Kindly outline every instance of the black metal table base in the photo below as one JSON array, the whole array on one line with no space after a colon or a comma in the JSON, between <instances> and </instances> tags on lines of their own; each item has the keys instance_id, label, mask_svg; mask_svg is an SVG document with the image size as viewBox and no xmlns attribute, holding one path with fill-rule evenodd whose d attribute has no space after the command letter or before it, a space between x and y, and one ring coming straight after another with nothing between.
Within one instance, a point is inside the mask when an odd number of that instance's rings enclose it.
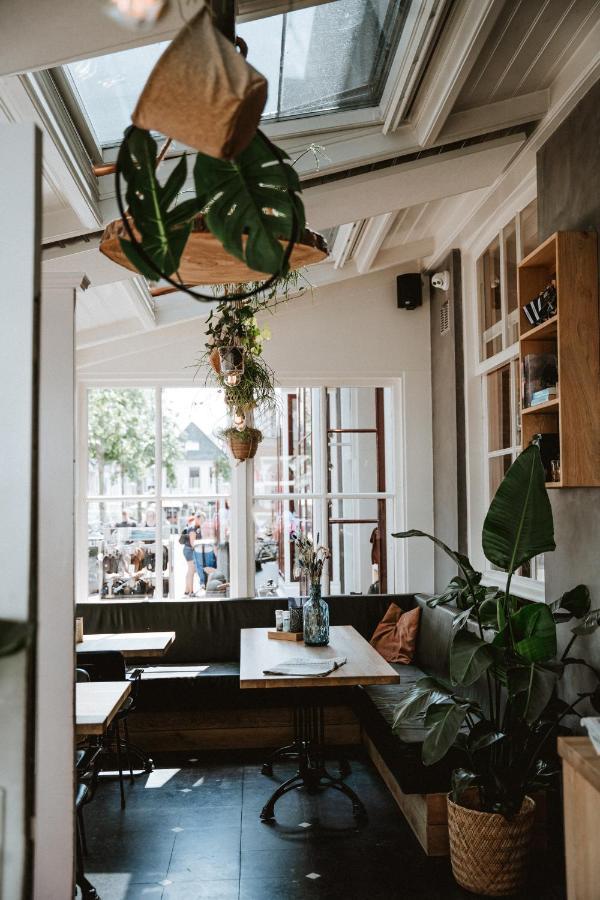
<instances>
[{"instance_id":1,"label":"black metal table base","mask_svg":"<svg viewBox=\"0 0 600 900\"><path fill-rule=\"evenodd\" d=\"M294 711L294 739L292 743L275 751L262 767L262 774L272 775L273 763L278 759L298 759L298 769L295 775L277 788L263 808L260 815L261 821L268 822L275 818L275 805L280 798L292 790L303 788L310 794L315 794L324 789L331 788L340 792L350 799L354 816L359 821L366 821L367 815L364 806L356 794L343 780L351 771L348 761L343 758L339 759L339 777L332 776L325 767L325 736L323 707L319 705L299 706Z\"/></svg>"}]
</instances>

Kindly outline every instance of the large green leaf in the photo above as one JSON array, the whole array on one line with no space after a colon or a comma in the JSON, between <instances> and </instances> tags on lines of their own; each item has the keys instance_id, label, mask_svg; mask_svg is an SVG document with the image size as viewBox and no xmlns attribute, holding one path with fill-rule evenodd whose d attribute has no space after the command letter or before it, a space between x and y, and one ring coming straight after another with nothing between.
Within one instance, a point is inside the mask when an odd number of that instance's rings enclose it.
<instances>
[{"instance_id":1,"label":"large green leaf","mask_svg":"<svg viewBox=\"0 0 600 900\"><path fill-rule=\"evenodd\" d=\"M298 193L301 189L297 173L287 161L289 157L283 153L281 162L260 136L256 135L246 149L233 161L219 159L198 153L194 169L196 192L209 229L221 242L226 251L244 262L253 270L264 273L274 274L282 272L285 250L279 239L290 240L295 217L298 235L305 229L304 207Z\"/></svg>"},{"instance_id":2,"label":"large green leaf","mask_svg":"<svg viewBox=\"0 0 600 900\"><path fill-rule=\"evenodd\" d=\"M589 589L586 585L580 584L566 592L555 602L551 606L556 621L568 621L571 617L582 618L589 612L591 605L591 599ZM564 614L559 611L564 610Z\"/></svg>"},{"instance_id":3,"label":"large green leaf","mask_svg":"<svg viewBox=\"0 0 600 900\"><path fill-rule=\"evenodd\" d=\"M393 723L394 729L402 722L413 721L421 715L432 703L445 701L450 698L450 693L433 678L426 677L419 680L414 687L406 695L395 710L395 717Z\"/></svg>"},{"instance_id":4,"label":"large green leaf","mask_svg":"<svg viewBox=\"0 0 600 900\"><path fill-rule=\"evenodd\" d=\"M511 573L520 566L537 555L555 549L552 511L545 486L545 474L537 444L532 444L519 455L506 474L492 501L483 525L482 544L486 558L493 564Z\"/></svg>"},{"instance_id":5,"label":"large green leaf","mask_svg":"<svg viewBox=\"0 0 600 900\"><path fill-rule=\"evenodd\" d=\"M452 550L444 543L439 539L432 535L417 529L412 529L404 532L393 533L391 537L398 538L425 537L432 541L450 557L459 568L463 574L464 578L474 587L478 584L481 579L481 573L475 571L471 564L469 559L464 555Z\"/></svg>"},{"instance_id":6,"label":"large green leaf","mask_svg":"<svg viewBox=\"0 0 600 900\"><path fill-rule=\"evenodd\" d=\"M182 156L163 186L159 181L155 172L157 144L147 131L131 126L126 132L118 154L117 164L127 184L126 199L131 217L138 233L142 249L163 274L170 276L176 272L191 229L191 221L200 208L196 200L188 200L178 206L171 208L184 184L187 171L186 157ZM158 281L159 275L129 240L121 239L121 247L126 256L139 271L151 280Z\"/></svg>"},{"instance_id":7,"label":"large green leaf","mask_svg":"<svg viewBox=\"0 0 600 900\"><path fill-rule=\"evenodd\" d=\"M533 603L525 605L510 617L511 627L514 640L514 648L518 655L528 662L533 663L549 660L555 657L557 652L556 625L550 608L543 603Z\"/></svg>"},{"instance_id":8,"label":"large green leaf","mask_svg":"<svg viewBox=\"0 0 600 900\"><path fill-rule=\"evenodd\" d=\"M487 669L492 663L494 658L492 649L490 645L473 634L463 629L458 631L455 635L450 650L450 676L454 684L469 685L475 682Z\"/></svg>"},{"instance_id":9,"label":"large green leaf","mask_svg":"<svg viewBox=\"0 0 600 900\"><path fill-rule=\"evenodd\" d=\"M557 681L557 675L553 672L535 665L510 667L506 673L506 681L513 712L531 725L537 721L550 701Z\"/></svg>"},{"instance_id":10,"label":"large green leaf","mask_svg":"<svg viewBox=\"0 0 600 900\"><path fill-rule=\"evenodd\" d=\"M425 719L425 726L427 732L422 749L422 760L425 765L431 765L441 760L451 748L464 721L469 709L468 704L463 704L452 702L439 703L430 705L427 711Z\"/></svg>"}]
</instances>

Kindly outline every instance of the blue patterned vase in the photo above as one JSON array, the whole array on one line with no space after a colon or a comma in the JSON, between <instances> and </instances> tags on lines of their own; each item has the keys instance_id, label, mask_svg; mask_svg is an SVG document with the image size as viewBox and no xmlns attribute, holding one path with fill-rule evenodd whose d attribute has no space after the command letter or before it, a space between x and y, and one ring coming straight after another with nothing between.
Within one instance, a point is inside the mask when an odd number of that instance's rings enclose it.
<instances>
[{"instance_id":1,"label":"blue patterned vase","mask_svg":"<svg viewBox=\"0 0 600 900\"><path fill-rule=\"evenodd\" d=\"M329 606L321 597L321 588L319 583L310 586L310 593L303 607L304 639L305 644L311 646L326 646L329 642Z\"/></svg>"}]
</instances>

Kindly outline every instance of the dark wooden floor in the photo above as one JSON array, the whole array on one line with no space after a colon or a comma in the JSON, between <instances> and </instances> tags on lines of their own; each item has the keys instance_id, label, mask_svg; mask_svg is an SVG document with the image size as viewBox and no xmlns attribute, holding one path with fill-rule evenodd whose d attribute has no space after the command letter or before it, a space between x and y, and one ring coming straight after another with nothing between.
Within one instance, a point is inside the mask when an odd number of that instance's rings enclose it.
<instances>
[{"instance_id":1,"label":"dark wooden floor","mask_svg":"<svg viewBox=\"0 0 600 900\"><path fill-rule=\"evenodd\" d=\"M262 777L258 763L246 757L240 760L212 753L211 761L190 759L166 755L156 760L157 768L153 775L138 777L134 786L127 784L127 809L120 812L117 783L102 782L92 803L85 810L88 841L87 874L103 900L325 900L391 900L455 900L474 897L455 886L447 859L427 859L378 775L366 758L354 758L348 783L357 791L367 808L369 819L367 825L356 827L348 799L331 790L313 798L296 790L278 803L276 824L266 825L259 820L260 809L274 788L295 770L291 762L277 766L273 779ZM562 876L545 860L543 866L534 861L532 882L526 896L538 900L563 900Z\"/></svg>"}]
</instances>

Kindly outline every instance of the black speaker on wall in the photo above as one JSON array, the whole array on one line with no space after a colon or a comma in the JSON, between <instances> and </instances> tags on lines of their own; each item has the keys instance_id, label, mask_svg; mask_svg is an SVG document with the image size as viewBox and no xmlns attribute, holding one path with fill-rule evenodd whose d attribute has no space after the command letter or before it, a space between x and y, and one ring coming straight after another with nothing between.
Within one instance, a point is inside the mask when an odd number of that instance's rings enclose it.
<instances>
[{"instance_id":1,"label":"black speaker on wall","mask_svg":"<svg viewBox=\"0 0 600 900\"><path fill-rule=\"evenodd\" d=\"M409 273L397 276L397 306L401 309L413 310L422 305L422 282L420 273Z\"/></svg>"}]
</instances>

